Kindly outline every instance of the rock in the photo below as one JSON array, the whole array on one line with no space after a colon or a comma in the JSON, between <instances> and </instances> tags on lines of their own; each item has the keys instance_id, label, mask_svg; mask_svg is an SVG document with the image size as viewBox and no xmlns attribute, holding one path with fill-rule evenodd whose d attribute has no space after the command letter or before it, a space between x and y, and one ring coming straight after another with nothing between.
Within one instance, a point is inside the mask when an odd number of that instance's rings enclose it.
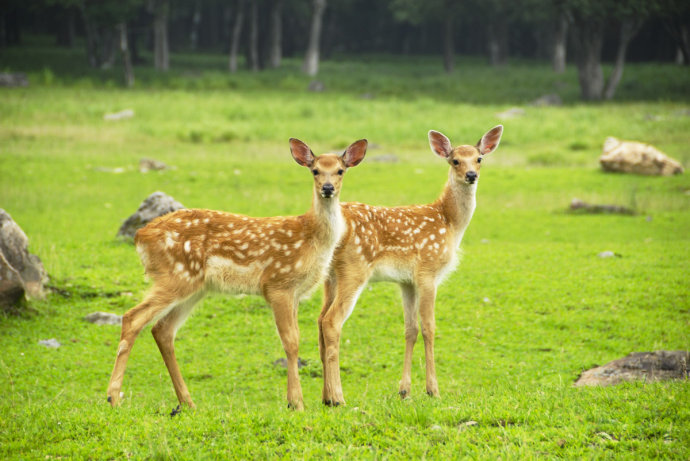
<instances>
[{"instance_id":1,"label":"rock","mask_svg":"<svg viewBox=\"0 0 690 461\"><path fill-rule=\"evenodd\" d=\"M133 238L138 229L144 226L154 219L158 217L177 210L185 208L182 204L176 201L171 197L162 192L158 191L153 193L144 200L140 205L137 211L125 220L118 231L117 237L129 238Z\"/></svg>"},{"instance_id":2,"label":"rock","mask_svg":"<svg viewBox=\"0 0 690 461\"><path fill-rule=\"evenodd\" d=\"M126 109L121 111L113 113L106 113L103 117L105 121L117 121L122 120L129 119L134 117L134 111L131 109Z\"/></svg>"},{"instance_id":3,"label":"rock","mask_svg":"<svg viewBox=\"0 0 690 461\"><path fill-rule=\"evenodd\" d=\"M398 163L399 159L397 155L393 154L385 154L381 155L373 156L370 161L380 163Z\"/></svg>"},{"instance_id":4,"label":"rock","mask_svg":"<svg viewBox=\"0 0 690 461\"><path fill-rule=\"evenodd\" d=\"M14 307L25 296L30 298L41 299L45 298L44 286L48 280L47 275L40 259L28 252L28 237L5 210L0 209L0 307Z\"/></svg>"},{"instance_id":5,"label":"rock","mask_svg":"<svg viewBox=\"0 0 690 461\"><path fill-rule=\"evenodd\" d=\"M613 137L608 137L605 141L603 147L603 152L599 160L603 171L630 173L649 175L660 175L667 176L683 173L684 169L680 163L650 145L638 142L630 141L621 141Z\"/></svg>"},{"instance_id":6,"label":"rock","mask_svg":"<svg viewBox=\"0 0 690 461\"><path fill-rule=\"evenodd\" d=\"M139 163L139 171L142 173L146 173L151 170L165 170L169 168L166 164L160 161L153 159L146 158L142 158Z\"/></svg>"},{"instance_id":7,"label":"rock","mask_svg":"<svg viewBox=\"0 0 690 461\"><path fill-rule=\"evenodd\" d=\"M25 73L14 73L2 72L0 75L0 87L25 87L29 85L29 81Z\"/></svg>"},{"instance_id":8,"label":"rock","mask_svg":"<svg viewBox=\"0 0 690 461\"><path fill-rule=\"evenodd\" d=\"M600 253L599 252L598 257L603 259L615 257L621 257L621 255L616 253L612 251L604 251Z\"/></svg>"},{"instance_id":9,"label":"rock","mask_svg":"<svg viewBox=\"0 0 690 461\"><path fill-rule=\"evenodd\" d=\"M677 351L661 351L632 353L625 357L583 372L573 385L578 386L606 386L618 384L622 382L639 380L652 381L675 379L688 379L688 363L690 356L688 351L679 350Z\"/></svg>"},{"instance_id":10,"label":"rock","mask_svg":"<svg viewBox=\"0 0 690 461\"><path fill-rule=\"evenodd\" d=\"M540 97L532 101L530 105L539 107L548 106L562 106L562 100L558 94L553 93L551 94L547 94Z\"/></svg>"},{"instance_id":11,"label":"rock","mask_svg":"<svg viewBox=\"0 0 690 461\"><path fill-rule=\"evenodd\" d=\"M52 338L51 339L43 340L39 340L39 344L44 346L48 348L53 348L57 349L62 345L56 339Z\"/></svg>"},{"instance_id":12,"label":"rock","mask_svg":"<svg viewBox=\"0 0 690 461\"><path fill-rule=\"evenodd\" d=\"M102 312L94 312L84 317L84 320L97 325L121 325L122 321L122 317L118 315L110 313Z\"/></svg>"},{"instance_id":13,"label":"rock","mask_svg":"<svg viewBox=\"0 0 690 461\"><path fill-rule=\"evenodd\" d=\"M615 205L611 205L589 204L577 198L573 198L570 205L570 211L572 212L592 214L615 214L634 215L635 211L626 207Z\"/></svg>"},{"instance_id":14,"label":"rock","mask_svg":"<svg viewBox=\"0 0 690 461\"><path fill-rule=\"evenodd\" d=\"M514 107L504 111L496 114L497 118L502 119L511 119L521 117L525 115L526 115L526 111L524 109L516 107Z\"/></svg>"},{"instance_id":15,"label":"rock","mask_svg":"<svg viewBox=\"0 0 690 461\"><path fill-rule=\"evenodd\" d=\"M322 81L314 80L309 83L308 87L308 91L313 92L321 92L325 91L325 86Z\"/></svg>"},{"instance_id":16,"label":"rock","mask_svg":"<svg viewBox=\"0 0 690 461\"><path fill-rule=\"evenodd\" d=\"M274 366L278 366L283 368L287 368L287 359L285 358L281 358L276 360L272 363ZM298 357L298 369L300 369L306 366L307 366L307 362L302 359Z\"/></svg>"}]
</instances>

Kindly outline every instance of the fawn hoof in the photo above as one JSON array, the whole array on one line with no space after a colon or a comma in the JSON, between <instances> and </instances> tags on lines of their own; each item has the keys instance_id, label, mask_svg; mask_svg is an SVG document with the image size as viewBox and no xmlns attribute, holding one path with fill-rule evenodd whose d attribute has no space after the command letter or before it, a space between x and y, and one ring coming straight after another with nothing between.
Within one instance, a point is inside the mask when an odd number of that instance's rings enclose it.
<instances>
[{"instance_id":1,"label":"fawn hoof","mask_svg":"<svg viewBox=\"0 0 690 461\"><path fill-rule=\"evenodd\" d=\"M439 391L427 390L427 395L434 398L439 398L440 396Z\"/></svg>"},{"instance_id":2,"label":"fawn hoof","mask_svg":"<svg viewBox=\"0 0 690 461\"><path fill-rule=\"evenodd\" d=\"M337 400L325 400L324 399L323 404L330 407L337 407L345 403Z\"/></svg>"},{"instance_id":3,"label":"fawn hoof","mask_svg":"<svg viewBox=\"0 0 690 461\"><path fill-rule=\"evenodd\" d=\"M181 413L181 407L178 403L177 407L173 408L173 409L170 414L170 416L171 418Z\"/></svg>"},{"instance_id":4,"label":"fawn hoof","mask_svg":"<svg viewBox=\"0 0 690 461\"><path fill-rule=\"evenodd\" d=\"M294 402L290 402L287 404L287 408L294 411L302 411L304 410L304 406L302 402L292 403Z\"/></svg>"},{"instance_id":5,"label":"fawn hoof","mask_svg":"<svg viewBox=\"0 0 690 461\"><path fill-rule=\"evenodd\" d=\"M399 393L400 398L404 400L405 399L409 397L409 393L408 390L402 389L404 390L400 390Z\"/></svg>"}]
</instances>

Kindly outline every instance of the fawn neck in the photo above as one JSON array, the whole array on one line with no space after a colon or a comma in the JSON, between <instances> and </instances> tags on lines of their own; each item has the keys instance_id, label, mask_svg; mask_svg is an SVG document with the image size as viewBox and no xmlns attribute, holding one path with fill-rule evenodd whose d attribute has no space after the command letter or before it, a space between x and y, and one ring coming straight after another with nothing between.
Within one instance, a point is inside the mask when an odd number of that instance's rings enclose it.
<instances>
[{"instance_id":1,"label":"fawn neck","mask_svg":"<svg viewBox=\"0 0 690 461\"><path fill-rule=\"evenodd\" d=\"M476 197L477 183L472 184L468 184L458 178L452 168L449 172L449 178L439 200L442 212L450 226L454 229L459 243L471 219L476 207Z\"/></svg>"},{"instance_id":2,"label":"fawn neck","mask_svg":"<svg viewBox=\"0 0 690 461\"><path fill-rule=\"evenodd\" d=\"M318 189L314 188L312 208L306 215L312 214L314 225L316 231L314 234L322 243L335 245L341 238L345 229L345 223L341 212L340 203L337 195L330 198L326 198L322 197Z\"/></svg>"}]
</instances>

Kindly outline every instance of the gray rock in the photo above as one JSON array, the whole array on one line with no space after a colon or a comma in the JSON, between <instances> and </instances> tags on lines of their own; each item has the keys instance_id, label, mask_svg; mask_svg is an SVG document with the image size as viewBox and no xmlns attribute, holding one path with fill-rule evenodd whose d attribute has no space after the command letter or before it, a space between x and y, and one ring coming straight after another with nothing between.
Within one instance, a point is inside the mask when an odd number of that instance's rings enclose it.
<instances>
[{"instance_id":1,"label":"gray rock","mask_svg":"<svg viewBox=\"0 0 690 461\"><path fill-rule=\"evenodd\" d=\"M142 173L146 173L149 171L154 170L158 171L159 170L165 170L169 168L166 164L160 161L153 159L146 158L142 158L139 163L139 171Z\"/></svg>"},{"instance_id":2,"label":"gray rock","mask_svg":"<svg viewBox=\"0 0 690 461\"><path fill-rule=\"evenodd\" d=\"M41 299L45 298L44 286L47 282L48 278L40 259L28 252L28 237L5 210L0 209L0 307L14 307L25 295L30 298Z\"/></svg>"},{"instance_id":3,"label":"gray rock","mask_svg":"<svg viewBox=\"0 0 690 461\"><path fill-rule=\"evenodd\" d=\"M622 141L614 137L607 137L604 143L603 151L599 159L602 170L609 172L632 173L636 174L669 176L684 173L684 168L679 162L649 144L633 141Z\"/></svg>"},{"instance_id":4,"label":"gray rock","mask_svg":"<svg viewBox=\"0 0 690 461\"><path fill-rule=\"evenodd\" d=\"M526 112L523 108L514 107L504 111L496 114L497 118L502 119L511 119L521 117L526 115Z\"/></svg>"},{"instance_id":5,"label":"gray rock","mask_svg":"<svg viewBox=\"0 0 690 461\"><path fill-rule=\"evenodd\" d=\"M102 312L94 312L84 317L84 320L97 325L121 325L122 321L122 317L118 315L110 313Z\"/></svg>"},{"instance_id":6,"label":"gray rock","mask_svg":"<svg viewBox=\"0 0 690 461\"><path fill-rule=\"evenodd\" d=\"M689 351L679 350L677 351L660 351L632 353L625 357L591 369L583 372L573 385L578 386L606 386L618 384L622 382L639 380L648 381L654 381L676 379L688 379L688 363L690 356Z\"/></svg>"},{"instance_id":7,"label":"gray rock","mask_svg":"<svg viewBox=\"0 0 690 461\"><path fill-rule=\"evenodd\" d=\"M132 109L126 109L121 111L113 113L108 113L104 114L104 121L116 121L128 119L133 118L135 114Z\"/></svg>"},{"instance_id":8,"label":"gray rock","mask_svg":"<svg viewBox=\"0 0 690 461\"><path fill-rule=\"evenodd\" d=\"M0 74L0 86L5 87L25 87L29 85L29 81L25 73L10 73L4 72Z\"/></svg>"},{"instance_id":9,"label":"gray rock","mask_svg":"<svg viewBox=\"0 0 690 461\"><path fill-rule=\"evenodd\" d=\"M531 105L539 107L548 106L559 106L563 105L562 100L558 94L553 93L551 94L547 94L540 97L531 102Z\"/></svg>"},{"instance_id":10,"label":"gray rock","mask_svg":"<svg viewBox=\"0 0 690 461\"><path fill-rule=\"evenodd\" d=\"M57 349L62 345L56 339L52 338L51 339L43 340L39 340L39 344L44 346L48 348L53 348Z\"/></svg>"},{"instance_id":11,"label":"gray rock","mask_svg":"<svg viewBox=\"0 0 690 461\"><path fill-rule=\"evenodd\" d=\"M161 191L153 193L141 203L137 211L125 220L118 231L117 237L128 238L133 238L137 230L144 226L154 219L158 217L177 210L185 208L183 205Z\"/></svg>"},{"instance_id":12,"label":"gray rock","mask_svg":"<svg viewBox=\"0 0 690 461\"><path fill-rule=\"evenodd\" d=\"M315 80L310 82L308 87L308 91L313 92L321 92L325 91L325 86L322 81Z\"/></svg>"}]
</instances>

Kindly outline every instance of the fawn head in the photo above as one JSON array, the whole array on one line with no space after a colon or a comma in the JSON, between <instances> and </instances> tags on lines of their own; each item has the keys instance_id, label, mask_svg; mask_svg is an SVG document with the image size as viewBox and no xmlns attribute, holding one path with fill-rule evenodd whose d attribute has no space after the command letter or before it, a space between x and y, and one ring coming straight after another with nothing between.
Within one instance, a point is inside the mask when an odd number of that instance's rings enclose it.
<instances>
[{"instance_id":1,"label":"fawn head","mask_svg":"<svg viewBox=\"0 0 690 461\"><path fill-rule=\"evenodd\" d=\"M291 153L297 163L310 169L314 177L314 187L321 197L325 199L329 199L338 196L341 188L343 175L348 168L358 165L363 159L366 153L368 143L366 139L359 140L351 144L342 155L328 153L317 156L315 156L309 147L303 142L294 138L290 138Z\"/></svg>"},{"instance_id":2,"label":"fawn head","mask_svg":"<svg viewBox=\"0 0 690 461\"><path fill-rule=\"evenodd\" d=\"M438 131L430 130L428 134L430 144L432 152L448 161L458 180L469 185L473 184L478 180L481 163L483 156L492 152L497 148L500 141L503 130L503 125L498 125L487 132L479 141L476 146L464 145L453 148L450 143L447 137Z\"/></svg>"}]
</instances>

